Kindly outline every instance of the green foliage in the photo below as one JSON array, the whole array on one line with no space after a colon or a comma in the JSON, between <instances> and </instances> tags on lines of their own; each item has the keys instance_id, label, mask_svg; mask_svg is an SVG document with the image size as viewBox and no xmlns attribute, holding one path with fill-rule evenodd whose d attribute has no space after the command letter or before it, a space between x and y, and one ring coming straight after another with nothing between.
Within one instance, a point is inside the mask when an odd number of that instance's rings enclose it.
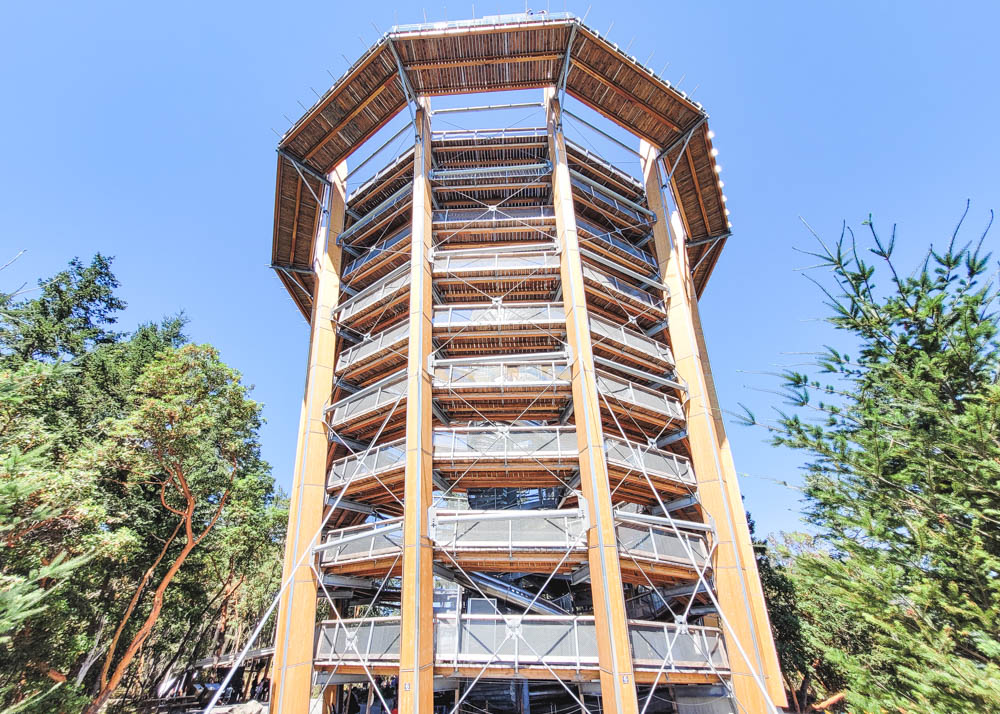
<instances>
[{"instance_id":1,"label":"green foliage","mask_svg":"<svg viewBox=\"0 0 1000 714\"><path fill-rule=\"evenodd\" d=\"M259 408L238 374L221 362L214 348L187 344L182 316L142 326L128 336L110 329L124 304L114 293L117 284L107 259L98 255L88 267L76 261L26 299L0 294L0 610L0 712L79 712L98 693L104 672L118 668L127 645L138 641L139 656L127 665L115 698L147 697L165 676L201 656L235 646L259 613L258 604L281 561L284 503L276 501L269 469L259 456ZM186 513L192 503L188 525L197 542L192 548L179 512Z\"/></svg>"},{"instance_id":2,"label":"green foliage","mask_svg":"<svg viewBox=\"0 0 1000 714\"><path fill-rule=\"evenodd\" d=\"M116 313L127 305L113 294L119 285L110 269L111 259L97 253L88 267L77 258L70 260L69 268L47 280L39 281L40 297L15 303L14 295L0 295L0 308L3 312L4 319L0 329L0 351L5 352L21 361L36 359L54 359L79 356L94 346L115 341L119 336L105 327L116 323Z\"/></svg>"},{"instance_id":3,"label":"green foliage","mask_svg":"<svg viewBox=\"0 0 1000 714\"><path fill-rule=\"evenodd\" d=\"M784 378L790 408L772 428L774 443L806 452L807 519L823 536L811 547L777 554L794 589L807 658L789 663L802 676L814 676L816 660L833 675L826 687L844 687L849 712L1000 712L1000 350L998 346L997 289L989 276L989 257L982 248L986 233L975 243L960 245L958 228L943 251L932 250L912 274L901 274L892 260L895 236L883 241L869 220L872 262L863 257L850 230L815 254L834 277L835 288L823 288L832 315L828 322L848 335L855 358L829 346L819 355L813 375L789 371Z\"/></svg>"}]
</instances>

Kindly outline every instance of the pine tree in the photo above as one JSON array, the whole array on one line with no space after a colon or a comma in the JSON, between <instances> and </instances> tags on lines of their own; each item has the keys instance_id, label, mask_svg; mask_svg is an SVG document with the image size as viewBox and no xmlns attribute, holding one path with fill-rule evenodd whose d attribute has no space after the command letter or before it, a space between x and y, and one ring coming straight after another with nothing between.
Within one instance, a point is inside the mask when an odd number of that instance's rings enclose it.
<instances>
[{"instance_id":1,"label":"pine tree","mask_svg":"<svg viewBox=\"0 0 1000 714\"><path fill-rule=\"evenodd\" d=\"M943 251L932 248L912 275L901 273L894 261L895 232L885 241L870 220L865 223L871 244L866 255L849 229L831 247L822 242L814 255L833 276L834 287L821 286L832 314L827 320L845 335L853 353L828 347L819 356L812 374L790 371L783 376L790 409L781 412L773 431L774 443L808 453L805 477L807 520L821 532L820 547L799 552L786 571L798 593L808 593L806 634L811 652L843 676L847 711L952 714L959 712L1000 712L1000 351L998 347L997 288L990 273L996 268L983 248L989 227L975 242L960 244L961 221Z\"/></svg>"}]
</instances>

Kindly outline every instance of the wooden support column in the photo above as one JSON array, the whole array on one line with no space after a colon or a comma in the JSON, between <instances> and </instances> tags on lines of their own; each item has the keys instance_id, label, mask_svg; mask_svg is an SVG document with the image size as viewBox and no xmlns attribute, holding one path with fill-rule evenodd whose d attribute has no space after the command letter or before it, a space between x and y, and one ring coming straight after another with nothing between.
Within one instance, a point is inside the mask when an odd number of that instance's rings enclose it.
<instances>
[{"instance_id":1,"label":"wooden support column","mask_svg":"<svg viewBox=\"0 0 1000 714\"><path fill-rule=\"evenodd\" d=\"M341 687L333 685L328 685L324 687L322 697L322 714L336 714L337 703L339 702L339 698Z\"/></svg>"},{"instance_id":2,"label":"wooden support column","mask_svg":"<svg viewBox=\"0 0 1000 714\"><path fill-rule=\"evenodd\" d=\"M432 349L432 267L430 261L432 242L432 211L430 179L431 153L430 104L428 98L420 98L416 115L416 140L414 156L414 170L408 358L407 365L406 443L404 498L399 691L399 711L417 714L433 714L433 550L428 531L428 509L431 505L433 464L432 451L432 384L428 364Z\"/></svg>"},{"instance_id":3,"label":"wooden support column","mask_svg":"<svg viewBox=\"0 0 1000 714\"><path fill-rule=\"evenodd\" d=\"M684 230L672 230L661 188L657 148L643 141L640 148L648 206L658 216L653 228L654 244L663 282L669 291L665 296L668 306L668 325L677 372L688 387L687 422L688 439L702 507L714 522L717 548L713 565L713 577L717 596L728 627L724 629L735 694L747 713L774 712L774 706L787 706L783 684L736 473L715 389L701 325L697 297L687 258ZM766 688L768 697L764 696L760 684Z\"/></svg>"},{"instance_id":4,"label":"wooden support column","mask_svg":"<svg viewBox=\"0 0 1000 714\"><path fill-rule=\"evenodd\" d=\"M318 584L311 568L312 554L303 558L322 522L325 498L329 441L324 412L332 393L337 340L331 312L339 302L342 251L335 239L344 228L345 206L346 164L341 164L330 175L331 185L325 189L323 209L326 215L320 220L313 247L314 290L306 382L300 416L299 436L289 506L289 521L283 572L283 583L294 572L294 577L282 596L278 609L270 712L274 714L297 714L308 710L312 682L315 623Z\"/></svg>"},{"instance_id":5,"label":"wooden support column","mask_svg":"<svg viewBox=\"0 0 1000 714\"><path fill-rule=\"evenodd\" d=\"M603 711L609 714L637 714L638 707L612 503L605 458L603 429L594 363L570 177L561 120L561 112L555 88L548 88L545 94L550 159L553 165L553 201L561 260L561 280L571 364L573 407L578 444L581 487L589 511L588 555L599 658Z\"/></svg>"}]
</instances>

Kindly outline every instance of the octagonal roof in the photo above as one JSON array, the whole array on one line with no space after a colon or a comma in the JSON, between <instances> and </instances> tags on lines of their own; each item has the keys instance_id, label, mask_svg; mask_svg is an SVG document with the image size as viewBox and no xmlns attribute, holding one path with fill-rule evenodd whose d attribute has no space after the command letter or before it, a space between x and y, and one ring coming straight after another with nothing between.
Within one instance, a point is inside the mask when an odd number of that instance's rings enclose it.
<instances>
[{"instance_id":1,"label":"octagonal roof","mask_svg":"<svg viewBox=\"0 0 1000 714\"><path fill-rule=\"evenodd\" d=\"M567 93L634 134L667 151L668 166L677 165L673 177L681 214L691 243L690 258L699 294L705 286L729 229L703 109L572 15L540 13L394 27L361 57L281 138L279 149L272 265L285 269L278 274L304 312L312 297L311 251L319 214L317 200L323 186L317 175L325 175L406 107L409 95L451 95L564 85Z\"/></svg>"}]
</instances>

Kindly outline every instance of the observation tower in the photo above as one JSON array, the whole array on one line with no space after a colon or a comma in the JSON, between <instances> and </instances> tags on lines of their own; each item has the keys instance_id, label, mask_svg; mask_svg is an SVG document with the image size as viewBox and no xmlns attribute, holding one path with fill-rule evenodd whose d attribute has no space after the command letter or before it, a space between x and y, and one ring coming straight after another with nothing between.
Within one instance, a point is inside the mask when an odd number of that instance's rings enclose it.
<instances>
[{"instance_id":1,"label":"observation tower","mask_svg":"<svg viewBox=\"0 0 1000 714\"><path fill-rule=\"evenodd\" d=\"M279 143L272 266L310 326L311 336L290 509L283 593L277 616L271 712L305 714L311 692L323 691L324 711L347 712L353 703L403 712L604 712L612 714L775 712L786 700L736 477L703 339L697 305L731 230L705 110L573 15L541 13L395 27L379 39L287 132Z\"/></svg>"}]
</instances>

